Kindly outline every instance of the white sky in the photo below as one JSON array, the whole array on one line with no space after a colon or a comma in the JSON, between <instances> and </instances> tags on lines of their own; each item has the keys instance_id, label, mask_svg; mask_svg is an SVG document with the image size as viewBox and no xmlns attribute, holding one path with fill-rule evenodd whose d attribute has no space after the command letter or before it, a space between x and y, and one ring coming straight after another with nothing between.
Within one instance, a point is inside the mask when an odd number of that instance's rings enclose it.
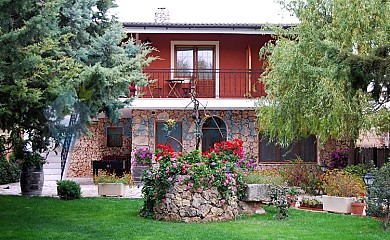
<instances>
[{"instance_id":1,"label":"white sky","mask_svg":"<svg viewBox=\"0 0 390 240\"><path fill-rule=\"evenodd\" d=\"M281 9L279 5L272 0L239 0L241 1L229 0L216 1L208 0L197 0L193 1L179 0L115 0L119 8L112 10L119 17L119 21L124 22L154 22L154 14L158 8L162 7L169 10L171 23L297 23L298 21L295 17L291 17L289 13Z\"/></svg>"}]
</instances>

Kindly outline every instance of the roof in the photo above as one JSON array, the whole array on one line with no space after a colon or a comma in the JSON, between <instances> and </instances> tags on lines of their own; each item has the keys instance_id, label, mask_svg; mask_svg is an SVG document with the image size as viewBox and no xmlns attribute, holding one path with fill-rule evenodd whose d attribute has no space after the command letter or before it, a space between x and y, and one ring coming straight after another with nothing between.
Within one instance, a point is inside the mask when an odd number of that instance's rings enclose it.
<instances>
[{"instance_id":1,"label":"roof","mask_svg":"<svg viewBox=\"0 0 390 240\"><path fill-rule=\"evenodd\" d=\"M276 26L284 28L288 28L296 26L298 24L262 24L240 23L233 24L227 23L172 23L130 22L124 22L123 25L126 32L135 33L218 33L241 34L271 34L275 33L271 30L265 29L265 27L270 26Z\"/></svg>"}]
</instances>

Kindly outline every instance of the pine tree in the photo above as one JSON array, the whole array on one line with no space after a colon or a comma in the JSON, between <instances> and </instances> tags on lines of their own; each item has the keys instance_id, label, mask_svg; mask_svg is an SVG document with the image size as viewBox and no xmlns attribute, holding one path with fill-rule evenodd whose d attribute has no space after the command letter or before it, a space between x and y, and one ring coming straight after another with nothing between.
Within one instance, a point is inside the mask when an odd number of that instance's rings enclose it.
<instances>
[{"instance_id":1,"label":"pine tree","mask_svg":"<svg viewBox=\"0 0 390 240\"><path fill-rule=\"evenodd\" d=\"M131 40L124 42L123 28L116 18L108 15L108 10L115 5L113 0L20 0L0 0L0 69L0 129L10 131L14 145L20 143L21 149L26 148L26 143L31 143L33 151L42 151L47 147L49 137L61 138L66 130L60 123L65 116L76 111L79 119L78 130L86 131L86 126L89 118L95 116L101 111L111 110L109 116L115 120L119 108L123 107L125 103L118 101L119 96L128 95L128 88L130 84L144 85L148 83L141 69L154 59L146 56L152 49L148 46L135 44ZM21 135L22 130L28 137L28 141L21 141Z\"/></svg>"}]
</instances>

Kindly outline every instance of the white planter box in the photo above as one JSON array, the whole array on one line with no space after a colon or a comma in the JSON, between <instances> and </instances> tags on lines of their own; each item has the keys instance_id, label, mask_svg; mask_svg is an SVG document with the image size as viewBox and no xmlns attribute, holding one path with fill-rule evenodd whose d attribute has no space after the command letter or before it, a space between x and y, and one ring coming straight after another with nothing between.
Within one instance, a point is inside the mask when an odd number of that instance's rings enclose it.
<instances>
[{"instance_id":1,"label":"white planter box","mask_svg":"<svg viewBox=\"0 0 390 240\"><path fill-rule=\"evenodd\" d=\"M348 214L351 213L351 202L354 202L355 198L353 197L340 197L323 195L322 198L323 206L323 210L326 211L340 213L344 213Z\"/></svg>"},{"instance_id":2,"label":"white planter box","mask_svg":"<svg viewBox=\"0 0 390 240\"><path fill-rule=\"evenodd\" d=\"M101 196L117 196L121 197L124 196L125 192L125 185L122 183L99 183L98 186L98 194Z\"/></svg>"}]
</instances>

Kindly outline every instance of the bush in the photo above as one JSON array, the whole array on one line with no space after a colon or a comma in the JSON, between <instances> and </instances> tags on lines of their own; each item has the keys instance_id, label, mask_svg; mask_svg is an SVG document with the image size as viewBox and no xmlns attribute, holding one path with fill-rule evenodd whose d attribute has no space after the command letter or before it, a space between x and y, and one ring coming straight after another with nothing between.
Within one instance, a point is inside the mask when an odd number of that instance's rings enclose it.
<instances>
[{"instance_id":1,"label":"bush","mask_svg":"<svg viewBox=\"0 0 390 240\"><path fill-rule=\"evenodd\" d=\"M322 180L323 173L321 171L319 165L306 164L302 162L295 162L288 165L283 169L279 172L284 178L288 186L298 186L308 194L315 195L321 190Z\"/></svg>"},{"instance_id":2,"label":"bush","mask_svg":"<svg viewBox=\"0 0 390 240\"><path fill-rule=\"evenodd\" d=\"M359 164L355 165L348 165L348 166L344 168L344 171L351 173L359 177L361 177L365 175L368 171L368 166L365 164Z\"/></svg>"},{"instance_id":3,"label":"bush","mask_svg":"<svg viewBox=\"0 0 390 240\"><path fill-rule=\"evenodd\" d=\"M375 180L369 190L368 199L368 215L373 216L381 217L383 220L383 226L386 231L387 227L388 217L390 213L390 162L386 162L379 170L375 170L373 174L375 176Z\"/></svg>"},{"instance_id":4,"label":"bush","mask_svg":"<svg viewBox=\"0 0 390 240\"><path fill-rule=\"evenodd\" d=\"M360 197L364 194L366 190L365 185L362 178L350 173L343 170L336 170L336 169L327 172L324 177L323 182L323 188L326 194L331 196L346 197Z\"/></svg>"},{"instance_id":5,"label":"bush","mask_svg":"<svg viewBox=\"0 0 390 240\"><path fill-rule=\"evenodd\" d=\"M18 182L19 180L19 170L16 164L10 163L4 158L6 157L0 157L0 184L5 184L9 183Z\"/></svg>"},{"instance_id":6,"label":"bush","mask_svg":"<svg viewBox=\"0 0 390 240\"><path fill-rule=\"evenodd\" d=\"M285 185L284 177L280 175L278 171L274 170L261 170L259 171L255 171L250 173L243 177L244 182L247 184L261 184L280 185Z\"/></svg>"},{"instance_id":7,"label":"bush","mask_svg":"<svg viewBox=\"0 0 390 240\"><path fill-rule=\"evenodd\" d=\"M61 181L57 181L57 193L60 198L60 199L69 200L77 199L81 198L81 189L80 184L70 180L59 180Z\"/></svg>"}]
</instances>

